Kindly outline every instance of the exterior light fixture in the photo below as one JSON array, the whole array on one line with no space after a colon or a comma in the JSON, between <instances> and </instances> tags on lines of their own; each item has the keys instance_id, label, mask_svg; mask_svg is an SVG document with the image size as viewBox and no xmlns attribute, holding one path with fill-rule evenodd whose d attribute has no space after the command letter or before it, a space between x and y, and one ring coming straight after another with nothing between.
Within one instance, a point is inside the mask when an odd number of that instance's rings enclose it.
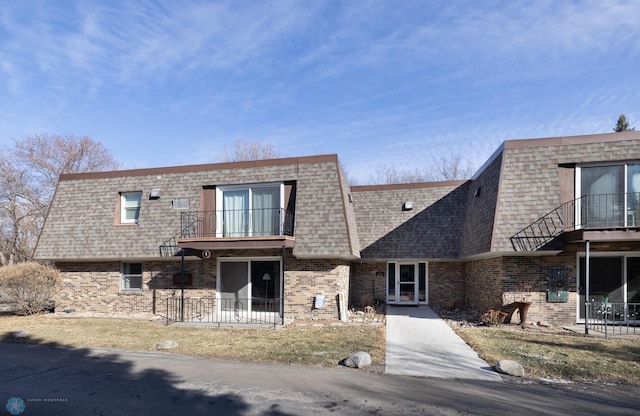
<instances>
[{"instance_id":1,"label":"exterior light fixture","mask_svg":"<svg viewBox=\"0 0 640 416\"><path fill-rule=\"evenodd\" d=\"M150 201L151 200L159 199L160 197L161 190L158 188L156 188L152 190L149 197Z\"/></svg>"}]
</instances>

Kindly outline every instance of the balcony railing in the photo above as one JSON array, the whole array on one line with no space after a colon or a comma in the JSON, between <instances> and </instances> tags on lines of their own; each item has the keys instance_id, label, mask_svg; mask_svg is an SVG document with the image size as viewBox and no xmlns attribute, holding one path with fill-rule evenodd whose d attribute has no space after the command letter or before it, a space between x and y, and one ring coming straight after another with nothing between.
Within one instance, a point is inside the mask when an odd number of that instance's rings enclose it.
<instances>
[{"instance_id":1,"label":"balcony railing","mask_svg":"<svg viewBox=\"0 0 640 416\"><path fill-rule=\"evenodd\" d=\"M524 228L510 238L515 251L535 251L549 243L564 232L582 229L607 229L633 227L640 227L640 193L618 193L614 194L604 194L586 195L574 200L562 204L539 219Z\"/></svg>"},{"instance_id":2,"label":"balcony railing","mask_svg":"<svg viewBox=\"0 0 640 416\"><path fill-rule=\"evenodd\" d=\"M210 211L186 212L181 213L181 226L182 232L179 238L229 238L283 236L293 236L294 219L292 213L279 208L253 209Z\"/></svg>"},{"instance_id":3,"label":"balcony railing","mask_svg":"<svg viewBox=\"0 0 640 416\"><path fill-rule=\"evenodd\" d=\"M281 298L221 298L211 297L193 298L187 297L183 299L177 296L167 298L166 311L166 323L185 322L222 324L266 324L275 326L282 323L281 306Z\"/></svg>"}]
</instances>

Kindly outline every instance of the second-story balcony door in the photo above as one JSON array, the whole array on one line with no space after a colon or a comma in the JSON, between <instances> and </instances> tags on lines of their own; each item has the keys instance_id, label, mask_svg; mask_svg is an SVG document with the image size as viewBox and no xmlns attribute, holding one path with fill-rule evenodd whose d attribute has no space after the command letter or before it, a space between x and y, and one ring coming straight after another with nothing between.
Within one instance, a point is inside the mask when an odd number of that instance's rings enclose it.
<instances>
[{"instance_id":1,"label":"second-story balcony door","mask_svg":"<svg viewBox=\"0 0 640 416\"><path fill-rule=\"evenodd\" d=\"M228 237L244 237L249 235L249 190L229 190L224 192L223 199L223 236Z\"/></svg>"},{"instance_id":2,"label":"second-story balcony door","mask_svg":"<svg viewBox=\"0 0 640 416\"><path fill-rule=\"evenodd\" d=\"M281 195L281 186L277 185L273 186L255 186L242 189L225 189L222 193L223 214L222 219L222 237L239 237L272 236L282 234L283 213Z\"/></svg>"},{"instance_id":3,"label":"second-story balcony door","mask_svg":"<svg viewBox=\"0 0 640 416\"><path fill-rule=\"evenodd\" d=\"M279 188L259 188L252 191L252 208L251 212L252 218L252 232L253 236L264 236L281 235L280 226L281 222L280 217L280 205Z\"/></svg>"},{"instance_id":4,"label":"second-story balcony door","mask_svg":"<svg viewBox=\"0 0 640 416\"><path fill-rule=\"evenodd\" d=\"M587 228L630 227L636 227L640 225L640 163L624 163L595 166L584 166L580 167L576 176L577 182L576 189L580 191L576 206L577 225Z\"/></svg>"}]
</instances>

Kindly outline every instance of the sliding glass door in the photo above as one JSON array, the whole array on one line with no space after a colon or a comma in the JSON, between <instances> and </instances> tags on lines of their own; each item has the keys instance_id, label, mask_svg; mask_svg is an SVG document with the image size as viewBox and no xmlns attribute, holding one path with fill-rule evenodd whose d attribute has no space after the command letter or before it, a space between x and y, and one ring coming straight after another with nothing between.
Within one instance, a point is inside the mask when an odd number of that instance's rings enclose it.
<instances>
[{"instance_id":1,"label":"sliding glass door","mask_svg":"<svg viewBox=\"0 0 640 416\"><path fill-rule=\"evenodd\" d=\"M282 307L282 282L281 259L268 257L251 259L235 258L221 258L219 262L217 285L219 304L219 313L233 313L237 320L249 319L253 321L263 318L265 313L279 315Z\"/></svg>"},{"instance_id":2,"label":"sliding glass door","mask_svg":"<svg viewBox=\"0 0 640 416\"><path fill-rule=\"evenodd\" d=\"M589 302L610 305L617 305L614 310L619 311L612 319L622 321L627 320L628 314L623 311L636 310L640 308L634 306L629 310L629 304L640 304L640 256L612 256L590 255L589 288ZM578 304L578 318L584 321L585 313L586 285L586 258L582 255L579 259Z\"/></svg>"},{"instance_id":3,"label":"sliding glass door","mask_svg":"<svg viewBox=\"0 0 640 416\"><path fill-rule=\"evenodd\" d=\"M249 190L229 190L223 192L223 237L243 237L248 235L249 227Z\"/></svg>"},{"instance_id":4,"label":"sliding glass door","mask_svg":"<svg viewBox=\"0 0 640 416\"><path fill-rule=\"evenodd\" d=\"M238 188L234 187L220 190L219 197L222 206L221 221L218 225L218 234L223 237L273 236L282 234L283 208L283 190L281 184L259 185ZM220 226L222 230L220 235Z\"/></svg>"},{"instance_id":5,"label":"sliding glass door","mask_svg":"<svg viewBox=\"0 0 640 416\"><path fill-rule=\"evenodd\" d=\"M587 228L626 227L633 227L640 226L640 163L627 163L592 166L582 166L578 168L576 177L577 183L576 189L579 190L579 196L576 215L580 215L577 224Z\"/></svg>"}]
</instances>

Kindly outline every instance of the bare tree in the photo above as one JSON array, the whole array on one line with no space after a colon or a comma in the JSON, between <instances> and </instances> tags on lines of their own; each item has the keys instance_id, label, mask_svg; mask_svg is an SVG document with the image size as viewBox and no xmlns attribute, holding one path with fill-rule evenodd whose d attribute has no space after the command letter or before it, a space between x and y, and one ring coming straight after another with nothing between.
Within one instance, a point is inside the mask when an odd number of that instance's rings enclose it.
<instances>
[{"instance_id":1,"label":"bare tree","mask_svg":"<svg viewBox=\"0 0 640 416\"><path fill-rule=\"evenodd\" d=\"M449 157L440 157L434 162L421 169L417 168L410 168L400 169L393 166L385 165L379 167L370 178L370 183L377 184L393 184L442 181L461 180L470 178L474 170L472 163L467 159L458 154L455 154Z\"/></svg>"},{"instance_id":2,"label":"bare tree","mask_svg":"<svg viewBox=\"0 0 640 416\"><path fill-rule=\"evenodd\" d=\"M87 137L77 138L73 136L52 136L42 135L27 138L21 141L16 141L13 148L4 147L0 155L0 265L6 265L31 259L36 240L41 229L60 174L117 169L119 165L105 147Z\"/></svg>"},{"instance_id":3,"label":"bare tree","mask_svg":"<svg viewBox=\"0 0 640 416\"><path fill-rule=\"evenodd\" d=\"M410 183L425 182L429 181L429 178L425 171L417 168L411 169L399 169L393 166L383 165L376 169L376 170L370 177L370 183L377 184L393 184Z\"/></svg>"},{"instance_id":4,"label":"bare tree","mask_svg":"<svg viewBox=\"0 0 640 416\"><path fill-rule=\"evenodd\" d=\"M63 174L101 171L118 169L120 166L105 147L101 143L94 141L86 136L77 139L74 135L64 136L36 135L15 143L14 155L17 160L31 171L34 180L47 197L51 197L57 185L59 176Z\"/></svg>"},{"instance_id":5,"label":"bare tree","mask_svg":"<svg viewBox=\"0 0 640 416\"><path fill-rule=\"evenodd\" d=\"M468 179L473 175L474 168L471 162L458 153L459 154L454 154L449 157L440 157L433 163L431 165L429 169L429 177L431 181L447 181Z\"/></svg>"},{"instance_id":6,"label":"bare tree","mask_svg":"<svg viewBox=\"0 0 640 416\"><path fill-rule=\"evenodd\" d=\"M233 147L225 146L223 152L221 159L222 162L229 162L246 161L270 159L280 158L280 152L276 149L274 145L257 141L247 140L236 140Z\"/></svg>"},{"instance_id":7,"label":"bare tree","mask_svg":"<svg viewBox=\"0 0 640 416\"><path fill-rule=\"evenodd\" d=\"M7 160L1 157L0 162L0 265L11 264L29 259L31 252L31 244L38 236L38 219L43 218L45 212L45 208L36 196L31 186L28 171L18 169Z\"/></svg>"},{"instance_id":8,"label":"bare tree","mask_svg":"<svg viewBox=\"0 0 640 416\"><path fill-rule=\"evenodd\" d=\"M344 159L340 158L338 160L338 165L341 172L348 184L351 186L357 185L356 180L353 176L351 171L351 167Z\"/></svg>"}]
</instances>

